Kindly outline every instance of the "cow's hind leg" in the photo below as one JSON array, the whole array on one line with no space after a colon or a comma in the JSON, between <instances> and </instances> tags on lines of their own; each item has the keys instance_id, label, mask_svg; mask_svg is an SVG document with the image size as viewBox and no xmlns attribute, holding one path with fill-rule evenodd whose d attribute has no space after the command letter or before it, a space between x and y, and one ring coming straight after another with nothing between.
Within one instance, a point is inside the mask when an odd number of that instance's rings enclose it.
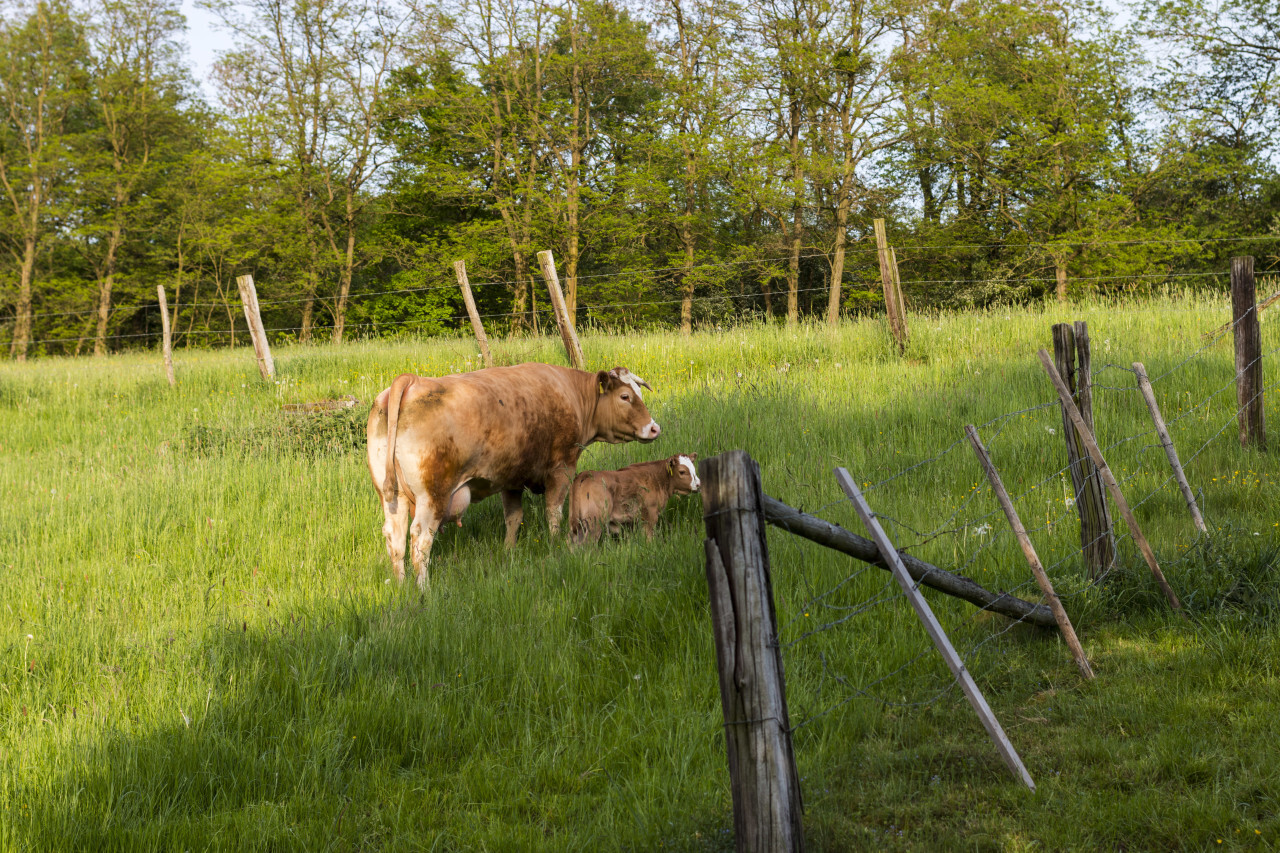
<instances>
[{"instance_id":1,"label":"cow's hind leg","mask_svg":"<svg viewBox=\"0 0 1280 853\"><path fill-rule=\"evenodd\" d=\"M410 527L409 532L412 549L412 560L419 589L425 591L429 586L428 566L432 544L436 533L443 519L442 513L436 511L433 500L425 496L420 496L417 502L417 512Z\"/></svg>"},{"instance_id":2,"label":"cow's hind leg","mask_svg":"<svg viewBox=\"0 0 1280 853\"><path fill-rule=\"evenodd\" d=\"M383 500L384 521L383 532L393 574L398 582L404 580L404 562L406 547L406 533L412 502L407 495L402 493L393 508L389 501Z\"/></svg>"}]
</instances>

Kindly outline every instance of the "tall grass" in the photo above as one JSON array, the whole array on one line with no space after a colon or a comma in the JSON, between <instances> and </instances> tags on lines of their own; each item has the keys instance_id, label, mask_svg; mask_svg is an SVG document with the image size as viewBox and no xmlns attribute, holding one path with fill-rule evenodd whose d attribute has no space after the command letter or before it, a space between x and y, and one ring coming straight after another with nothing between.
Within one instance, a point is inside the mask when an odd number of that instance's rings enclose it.
<instances>
[{"instance_id":1,"label":"tall grass","mask_svg":"<svg viewBox=\"0 0 1280 853\"><path fill-rule=\"evenodd\" d=\"M479 366L465 339L286 348L277 353L278 383L259 382L249 350L177 353L178 388L169 389L154 353L0 366L0 578L0 847L23 850L325 849L729 849L731 813L701 553L698 498L673 501L653 542L628 536L575 552L547 538L541 498L529 497L520 545L505 552L500 505L484 501L436 540L430 594L390 583L378 508L361 455L363 407L353 413L296 417L280 405L352 394L366 403L400 371L442 375ZM991 587L1033 598L1025 565L994 504L960 428L1053 400L1035 356L1056 320L1089 320L1096 366L1144 361L1155 386L1214 535L1199 541L1153 436L1115 444L1150 427L1130 374L1104 369L1094 401L1100 441L1134 503L1138 517L1195 621L1171 619L1130 543L1121 543L1125 566L1100 586L1086 585L1062 467L1061 415L1051 406L988 425L982 433L1070 609L1100 677L1083 685L1055 634L1005 622L933 593L930 598L1040 786L1030 796L1008 774L903 601L889 600L829 631L803 635L883 593L889 576L868 568L826 599L814 600L862 568L841 556L771 530L775 587L809 836L816 849L1147 849L1262 848L1280 843L1280 763L1276 759L1277 561L1280 473L1275 454L1238 447L1229 339L1178 365L1229 312L1222 298L1094 305L914 317L910 350L900 359L876 320L826 327L740 326L682 337L660 333L590 334L582 341L592 367L627 366L655 386L647 401L664 431L658 445L591 446L579 468L615 467L655 456L745 448L759 461L768 493L859 531L829 472L842 464L858 477L900 546ZM493 342L499 361L564 361L553 339ZM1278 343L1272 324L1263 322L1264 351Z\"/></svg>"}]
</instances>

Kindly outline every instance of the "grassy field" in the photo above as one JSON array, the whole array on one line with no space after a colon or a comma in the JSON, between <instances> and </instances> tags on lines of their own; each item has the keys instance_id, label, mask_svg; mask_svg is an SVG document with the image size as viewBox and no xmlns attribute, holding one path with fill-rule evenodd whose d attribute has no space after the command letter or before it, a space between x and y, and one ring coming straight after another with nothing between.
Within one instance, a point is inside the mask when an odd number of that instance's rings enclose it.
<instances>
[{"instance_id":1,"label":"grassy field","mask_svg":"<svg viewBox=\"0 0 1280 853\"><path fill-rule=\"evenodd\" d=\"M430 593L392 583L361 445L368 401L400 371L440 374L477 367L471 343L455 340L287 348L276 353L278 384L260 382L249 350L177 353L178 388L170 390L154 353L0 366L0 850L730 850L732 821L696 497L674 500L653 543L628 537L574 552L547 537L541 499L529 496L520 545L504 552L500 504L487 500L436 539ZM1064 478L1061 414L1042 407L986 426L982 433L1075 620L1099 677L1082 684L1057 634L1007 622L931 592L929 597L1039 786L1031 795L1009 775L901 597L886 601L888 575L774 530L769 538L810 848L829 850L1259 850L1280 847L1280 452L1242 451L1237 440L1230 340L1181 363L1227 315L1226 301L1196 300L914 317L908 357L899 359L875 320L827 328L744 327L692 335L584 335L591 367L627 366L655 386L647 400L664 433L655 445L592 446L579 467L612 467L680 452L751 451L769 494L862 532L830 473L839 464L854 472L900 545L989 586L1034 598L1025 563L1008 533L969 449L960 429L1052 400L1035 354L1058 319L1089 320L1097 366L1145 362L1213 532L1199 541L1152 436L1115 444L1150 427L1130 374L1102 368L1095 403L1099 437L1134 503L1139 518L1194 620L1170 616L1129 539L1120 544L1125 566L1100 586L1086 586ZM284 415L280 405L349 394L363 402L349 417ZM564 361L555 340L496 341L499 361ZM1280 343L1274 324L1263 322L1264 351ZM841 626L807 633L866 606Z\"/></svg>"}]
</instances>

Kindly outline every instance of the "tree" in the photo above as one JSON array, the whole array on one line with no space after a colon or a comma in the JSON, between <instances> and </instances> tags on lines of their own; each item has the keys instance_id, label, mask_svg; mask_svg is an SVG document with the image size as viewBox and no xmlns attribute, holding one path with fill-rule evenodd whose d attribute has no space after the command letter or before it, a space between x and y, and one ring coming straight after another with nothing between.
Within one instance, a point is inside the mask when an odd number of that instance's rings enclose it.
<instances>
[{"instance_id":1,"label":"tree","mask_svg":"<svg viewBox=\"0 0 1280 853\"><path fill-rule=\"evenodd\" d=\"M326 249L339 278L333 303L333 340L338 343L343 337L347 304L356 265L358 222L369 200L365 189L386 162L387 146L378 135L387 83L395 69L401 29L406 20L388 0L256 0L238 5L225 0L203 0L236 35L238 50L226 58L220 81L230 99L260 106L281 144L277 152L288 160L288 179L299 209L308 256L301 339L310 339L315 305L325 264L320 254Z\"/></svg>"},{"instance_id":2,"label":"tree","mask_svg":"<svg viewBox=\"0 0 1280 853\"><path fill-rule=\"evenodd\" d=\"M98 114L93 133L83 141L81 179L85 201L80 216L80 232L98 280L97 315L94 356L107 353L106 337L121 251L131 232L142 231L151 215L150 200L159 165L156 159L172 154L165 148L179 143L188 132L180 110L184 95L185 72L178 63L181 52L175 37L185 24L176 3L170 0L110 0L101 4L94 32L93 98Z\"/></svg>"},{"instance_id":3,"label":"tree","mask_svg":"<svg viewBox=\"0 0 1280 853\"><path fill-rule=\"evenodd\" d=\"M25 361L31 336L35 270L38 250L48 235L55 210L57 185L68 178L71 168L72 136L85 122L89 55L82 24L68 4L41 0L31 7L19 9L21 20L0 22L0 109L4 110L0 131L0 185L4 192L6 226L3 230L6 246L20 270L15 325L9 357Z\"/></svg>"}]
</instances>

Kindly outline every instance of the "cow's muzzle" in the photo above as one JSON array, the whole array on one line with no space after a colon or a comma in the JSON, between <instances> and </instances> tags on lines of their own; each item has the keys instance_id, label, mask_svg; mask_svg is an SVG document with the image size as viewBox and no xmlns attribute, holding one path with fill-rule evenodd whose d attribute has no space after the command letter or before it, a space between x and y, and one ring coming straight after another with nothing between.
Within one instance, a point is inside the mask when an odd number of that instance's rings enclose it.
<instances>
[{"instance_id":1,"label":"cow's muzzle","mask_svg":"<svg viewBox=\"0 0 1280 853\"><path fill-rule=\"evenodd\" d=\"M638 439L643 442L650 442L658 438L661 432L661 428L656 421L651 419L649 423L642 427L638 435Z\"/></svg>"}]
</instances>

